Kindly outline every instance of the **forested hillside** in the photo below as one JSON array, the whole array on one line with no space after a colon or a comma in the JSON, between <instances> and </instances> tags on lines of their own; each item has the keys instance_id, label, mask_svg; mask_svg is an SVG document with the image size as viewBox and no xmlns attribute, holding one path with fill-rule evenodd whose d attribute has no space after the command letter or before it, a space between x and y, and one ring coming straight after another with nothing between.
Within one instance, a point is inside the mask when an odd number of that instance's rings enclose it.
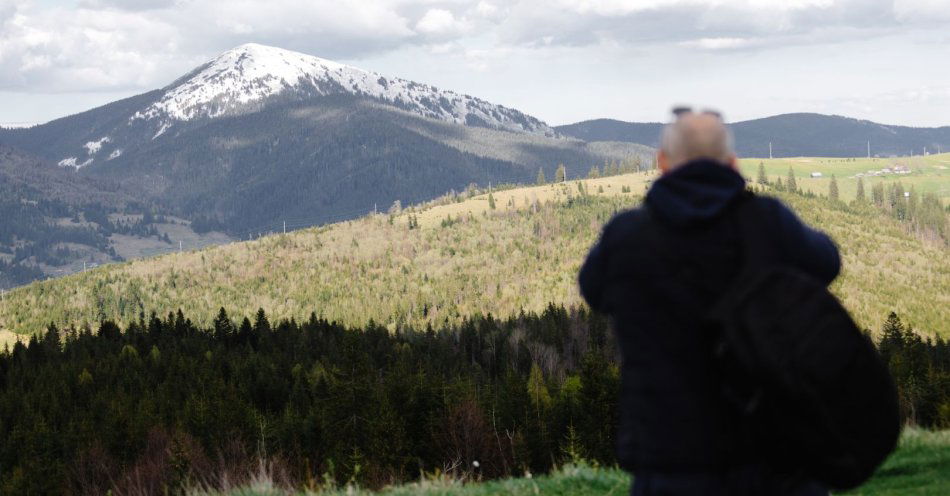
<instances>
[{"instance_id":1,"label":"forested hillside","mask_svg":"<svg viewBox=\"0 0 950 496\"><path fill-rule=\"evenodd\" d=\"M194 247L228 240L221 234L194 233L189 222L167 216L160 207L143 199L132 190L127 190L115 181L92 179L55 165L17 149L0 145L0 289L5 290L37 280L66 275L97 265L166 252L179 248L178 241L187 241L187 246Z\"/></svg>"},{"instance_id":2,"label":"forested hillside","mask_svg":"<svg viewBox=\"0 0 950 496\"><path fill-rule=\"evenodd\" d=\"M351 325L360 325L370 318L389 327L437 325L477 314L512 315L522 310L539 311L550 302L571 305L580 304L575 273L602 226L615 212L635 205L653 176L646 172L540 186L444 198L441 204L371 216L322 228L266 237L258 240L101 268L61 280L41 282L10 292L0 306L0 327L18 333L40 332L51 320L59 325L90 323L110 317L125 325L152 311L162 313L180 308L206 326L220 306L235 316L263 307L275 318L305 318L310 312ZM930 242L913 231L912 226L877 208L797 194L775 192L808 222L829 232L841 248L844 269L833 288L861 325L876 330L893 310L924 335L950 335L946 310L950 305L950 259L945 242Z\"/></svg>"},{"instance_id":3,"label":"forested hillside","mask_svg":"<svg viewBox=\"0 0 950 496\"><path fill-rule=\"evenodd\" d=\"M7 494L175 494L192 487L220 488L251 484L263 470L282 488L295 488L354 483L371 489L436 472L486 479L549 471L562 463L583 458L604 466L613 465L619 376L612 336L605 317L551 305L542 312L505 318L471 317L456 324L392 332L373 321L352 329L311 316L299 321L272 322L262 309L253 317L233 320L222 310L209 328L198 328L182 313L133 321L126 329L105 321L96 332L52 329L44 337L0 354L0 492ZM922 340L893 314L877 332L880 350L898 381L904 420L923 427L950 427L950 345L941 340Z\"/></svg>"}]
</instances>

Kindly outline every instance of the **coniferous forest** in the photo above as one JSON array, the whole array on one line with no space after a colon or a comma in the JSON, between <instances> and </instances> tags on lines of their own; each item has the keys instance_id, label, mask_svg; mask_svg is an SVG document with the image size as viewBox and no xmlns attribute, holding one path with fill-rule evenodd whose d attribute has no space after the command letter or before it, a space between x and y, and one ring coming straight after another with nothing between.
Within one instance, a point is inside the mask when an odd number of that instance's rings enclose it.
<instances>
[{"instance_id":1,"label":"coniferous forest","mask_svg":"<svg viewBox=\"0 0 950 496\"><path fill-rule=\"evenodd\" d=\"M357 330L311 316L308 321L270 323L262 309L253 320L232 321L222 309L210 329L199 328L181 313L138 319L123 330L107 320L96 329L55 329L0 353L0 493L7 494L175 494L194 487L223 488L249 483L262 469L280 486L300 488L356 483L368 488L417 478L422 474L445 473L475 480L546 471L578 457L606 465L613 464L613 433L619 375L612 336L605 317L552 305L539 314L523 314L503 320L479 316L439 329L390 331L372 322ZM950 344L922 338L892 313L880 331L879 347L898 381L906 422L925 427L950 427Z\"/></svg>"}]
</instances>

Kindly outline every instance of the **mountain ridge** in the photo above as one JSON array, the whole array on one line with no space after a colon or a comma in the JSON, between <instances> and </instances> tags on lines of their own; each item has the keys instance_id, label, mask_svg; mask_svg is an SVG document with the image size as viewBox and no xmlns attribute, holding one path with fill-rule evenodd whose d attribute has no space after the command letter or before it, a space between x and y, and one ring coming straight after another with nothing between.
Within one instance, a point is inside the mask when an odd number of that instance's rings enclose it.
<instances>
[{"instance_id":1,"label":"mountain ridge","mask_svg":"<svg viewBox=\"0 0 950 496\"><path fill-rule=\"evenodd\" d=\"M248 43L225 52L180 77L167 86L28 129L0 130L0 143L17 147L90 177L114 181L182 218L207 220L216 227L234 233L256 230L291 216L337 220L346 215L358 215L393 202L420 202L473 183L533 182L540 168L550 177L562 162L571 176L583 175L594 165L646 156L651 152L643 146L620 143L591 145L575 138L562 137L542 121L518 111L466 95L398 78L393 78L297 52Z\"/></svg>"},{"instance_id":2,"label":"mountain ridge","mask_svg":"<svg viewBox=\"0 0 950 496\"><path fill-rule=\"evenodd\" d=\"M769 143L773 157L813 156L834 157L866 156L869 140L871 155L884 157L923 153L925 146L929 153L950 150L950 125L932 128L890 125L843 116L804 112L798 112L728 123L735 136L737 153L742 157L769 157ZM605 140L631 142L657 147L664 122L630 122L613 119L593 119L554 127L563 134L590 141L601 141Z\"/></svg>"}]
</instances>

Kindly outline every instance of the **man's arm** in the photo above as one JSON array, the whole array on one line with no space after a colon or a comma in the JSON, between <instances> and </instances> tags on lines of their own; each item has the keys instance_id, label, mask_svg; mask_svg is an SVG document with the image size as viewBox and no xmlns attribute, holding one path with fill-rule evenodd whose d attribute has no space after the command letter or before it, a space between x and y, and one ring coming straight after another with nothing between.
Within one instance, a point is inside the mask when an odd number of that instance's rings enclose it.
<instances>
[{"instance_id":1,"label":"man's arm","mask_svg":"<svg viewBox=\"0 0 950 496\"><path fill-rule=\"evenodd\" d=\"M831 283L837 276L840 270L840 259L837 247L828 235L804 225L792 211L777 201L778 208L777 215L781 241L793 265L817 278L827 285Z\"/></svg>"},{"instance_id":2,"label":"man's arm","mask_svg":"<svg viewBox=\"0 0 950 496\"><path fill-rule=\"evenodd\" d=\"M600 240L592 247L579 273L579 284L581 294L593 310L604 312L602 299L606 276L606 257L604 242L604 236L602 235Z\"/></svg>"}]
</instances>

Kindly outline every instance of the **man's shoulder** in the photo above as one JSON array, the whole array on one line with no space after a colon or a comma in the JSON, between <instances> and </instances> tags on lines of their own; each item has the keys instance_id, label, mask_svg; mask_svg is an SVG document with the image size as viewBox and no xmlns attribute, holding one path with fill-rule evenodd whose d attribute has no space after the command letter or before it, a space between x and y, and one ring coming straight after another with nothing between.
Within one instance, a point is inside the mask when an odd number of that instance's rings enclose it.
<instances>
[{"instance_id":1,"label":"man's shoulder","mask_svg":"<svg viewBox=\"0 0 950 496\"><path fill-rule=\"evenodd\" d=\"M649 218L649 212L645 206L641 206L618 213L608 222L604 230L605 236L618 237L626 237L632 235L636 235L642 228Z\"/></svg>"},{"instance_id":2,"label":"man's shoulder","mask_svg":"<svg viewBox=\"0 0 950 496\"><path fill-rule=\"evenodd\" d=\"M755 217L761 222L774 227L778 218L793 215L791 210L780 200L771 196L757 195L751 195L749 203L755 213Z\"/></svg>"}]
</instances>

